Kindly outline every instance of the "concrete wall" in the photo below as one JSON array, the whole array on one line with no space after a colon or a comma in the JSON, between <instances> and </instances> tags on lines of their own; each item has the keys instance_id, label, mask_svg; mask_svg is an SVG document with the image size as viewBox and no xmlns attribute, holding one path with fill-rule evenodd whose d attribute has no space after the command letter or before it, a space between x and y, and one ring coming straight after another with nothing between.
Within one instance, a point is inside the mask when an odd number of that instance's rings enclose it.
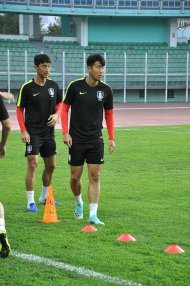
<instances>
[{"instance_id":1,"label":"concrete wall","mask_svg":"<svg viewBox=\"0 0 190 286\"><path fill-rule=\"evenodd\" d=\"M149 42L168 42L168 20L165 18L143 18L115 17L89 17L88 26L88 37L89 42Z\"/></svg>"}]
</instances>

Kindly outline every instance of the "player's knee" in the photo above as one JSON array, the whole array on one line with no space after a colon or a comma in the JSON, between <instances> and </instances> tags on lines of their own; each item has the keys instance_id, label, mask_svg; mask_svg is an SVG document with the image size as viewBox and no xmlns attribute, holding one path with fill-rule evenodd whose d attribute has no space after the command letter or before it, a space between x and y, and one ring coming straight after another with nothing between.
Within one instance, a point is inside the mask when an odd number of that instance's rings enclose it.
<instances>
[{"instance_id":1,"label":"player's knee","mask_svg":"<svg viewBox=\"0 0 190 286\"><path fill-rule=\"evenodd\" d=\"M35 172L38 164L36 163L38 162L30 162L30 164L28 166L28 171L27 176L28 176L32 179L36 178L35 177Z\"/></svg>"},{"instance_id":2,"label":"player's knee","mask_svg":"<svg viewBox=\"0 0 190 286\"><path fill-rule=\"evenodd\" d=\"M7 132L10 132L11 128L11 124L10 119L6 119L8 120L4 120L2 124L3 124L4 130L5 128Z\"/></svg>"},{"instance_id":3,"label":"player's knee","mask_svg":"<svg viewBox=\"0 0 190 286\"><path fill-rule=\"evenodd\" d=\"M5 127L7 132L10 132L11 130L11 125L8 125Z\"/></svg>"},{"instance_id":4,"label":"player's knee","mask_svg":"<svg viewBox=\"0 0 190 286\"><path fill-rule=\"evenodd\" d=\"M72 174L71 177L71 182L75 184L78 184L80 181L80 177L74 174Z\"/></svg>"},{"instance_id":5,"label":"player's knee","mask_svg":"<svg viewBox=\"0 0 190 286\"><path fill-rule=\"evenodd\" d=\"M34 173L38 165L39 164L35 161L34 161L30 162L30 163L28 167L29 170Z\"/></svg>"},{"instance_id":6,"label":"player's knee","mask_svg":"<svg viewBox=\"0 0 190 286\"><path fill-rule=\"evenodd\" d=\"M90 178L89 178L91 182L98 183L100 180L100 173L92 173L91 175L90 173Z\"/></svg>"},{"instance_id":7,"label":"player's knee","mask_svg":"<svg viewBox=\"0 0 190 286\"><path fill-rule=\"evenodd\" d=\"M53 164L49 166L46 166L45 169L48 174L49 173L53 173L54 170L56 166L57 165Z\"/></svg>"}]
</instances>

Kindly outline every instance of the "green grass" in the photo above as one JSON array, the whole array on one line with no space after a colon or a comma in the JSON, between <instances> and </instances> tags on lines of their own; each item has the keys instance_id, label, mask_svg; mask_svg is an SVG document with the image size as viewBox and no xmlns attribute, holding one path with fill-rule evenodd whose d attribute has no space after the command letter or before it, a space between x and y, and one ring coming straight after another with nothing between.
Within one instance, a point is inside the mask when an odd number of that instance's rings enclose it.
<instances>
[{"instance_id":1,"label":"green grass","mask_svg":"<svg viewBox=\"0 0 190 286\"><path fill-rule=\"evenodd\" d=\"M128 280L148 286L189 286L190 232L189 207L190 197L189 187L190 165L189 145L190 139L190 126L166 126L164 127L142 127L123 129L116 129L116 152L109 156L105 143L105 163L101 176L101 197L98 214L100 218L107 223L105 227L99 225L97 233L81 233L81 228L86 225L89 213L87 195L87 174L85 165L83 179L83 197L85 205L84 219L80 222L73 219L74 202L69 185L69 168L67 164L67 148L62 142L61 132L56 132L56 137L58 149L57 164L53 180L54 198L62 203L57 208L58 219L63 220L59 223L47 224L37 222L43 217L43 206L39 205L39 213L26 213L26 199L24 182L26 169L26 160L24 156L24 144L21 143L19 132L12 132L7 149L7 156L0 163L1 200L5 206L6 216L6 226L11 246L13 251L41 256L55 261L89 269L106 275ZM13 255L6 260L0 259L0 285L21 286L51 285L62 286L89 285L93 286L116 285L98 279L81 276L75 273L18 258ZM177 255L167 254L163 251L167 246L176 243L185 250L185 254ZM41 192L41 174L44 166L40 157L37 171L36 188L36 202ZM122 243L115 240L123 233L129 233L137 239L135 243ZM107 137L105 132L105 142Z\"/></svg>"}]
</instances>

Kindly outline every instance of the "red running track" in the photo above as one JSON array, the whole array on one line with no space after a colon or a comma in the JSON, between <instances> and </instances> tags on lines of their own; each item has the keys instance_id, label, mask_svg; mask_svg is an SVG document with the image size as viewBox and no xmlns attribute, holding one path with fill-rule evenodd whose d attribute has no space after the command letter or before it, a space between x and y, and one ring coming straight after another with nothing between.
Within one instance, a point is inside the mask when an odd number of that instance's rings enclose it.
<instances>
[{"instance_id":1,"label":"red running track","mask_svg":"<svg viewBox=\"0 0 190 286\"><path fill-rule=\"evenodd\" d=\"M114 115L115 127L143 126L176 125L183 125L190 124L190 103L156 103L152 104L151 102L146 104L114 104ZM16 118L15 105L6 105L11 119L12 125L12 130L20 130ZM56 129L60 129L61 127L60 123L56 125Z\"/></svg>"}]
</instances>

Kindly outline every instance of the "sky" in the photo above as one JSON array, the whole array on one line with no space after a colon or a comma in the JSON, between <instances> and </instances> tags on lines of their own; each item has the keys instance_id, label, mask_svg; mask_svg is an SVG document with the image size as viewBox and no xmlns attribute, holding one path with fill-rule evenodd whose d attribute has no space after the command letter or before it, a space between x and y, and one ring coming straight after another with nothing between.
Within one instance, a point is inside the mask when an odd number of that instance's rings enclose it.
<instances>
[{"instance_id":1,"label":"sky","mask_svg":"<svg viewBox=\"0 0 190 286\"><path fill-rule=\"evenodd\" d=\"M55 21L55 16L41 16L42 18L42 22L45 28L47 28L50 23L54 23Z\"/></svg>"},{"instance_id":2,"label":"sky","mask_svg":"<svg viewBox=\"0 0 190 286\"><path fill-rule=\"evenodd\" d=\"M181 37L179 38L184 37L185 37L189 39L190 37L190 26L186 26L188 27L179 28L177 33L178 37Z\"/></svg>"}]
</instances>

